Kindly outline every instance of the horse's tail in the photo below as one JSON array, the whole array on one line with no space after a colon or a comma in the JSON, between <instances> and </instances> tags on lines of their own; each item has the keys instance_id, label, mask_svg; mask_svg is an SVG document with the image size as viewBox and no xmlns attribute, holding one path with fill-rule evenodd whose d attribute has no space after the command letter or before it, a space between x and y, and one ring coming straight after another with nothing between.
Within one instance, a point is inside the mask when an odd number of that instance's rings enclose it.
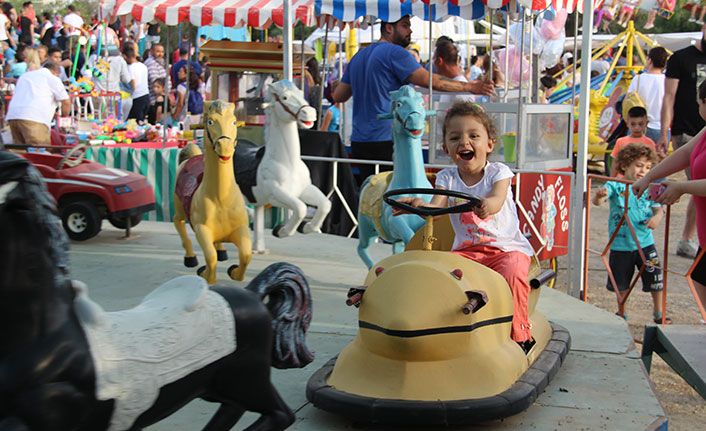
<instances>
[{"instance_id":1,"label":"horse's tail","mask_svg":"<svg viewBox=\"0 0 706 431\"><path fill-rule=\"evenodd\" d=\"M196 144L190 143L184 147L179 153L178 158L178 165L180 166L181 164L194 156L202 154L201 150Z\"/></svg>"},{"instance_id":2,"label":"horse's tail","mask_svg":"<svg viewBox=\"0 0 706 431\"><path fill-rule=\"evenodd\" d=\"M303 273L297 266L282 261L269 266L250 282L246 289L255 293L263 300L268 297L266 305L273 318L273 329L274 335L272 357L272 366L282 369L291 368L302 368L314 360L314 355L306 343L306 333L312 317L312 303L308 283Z\"/></svg>"}]
</instances>

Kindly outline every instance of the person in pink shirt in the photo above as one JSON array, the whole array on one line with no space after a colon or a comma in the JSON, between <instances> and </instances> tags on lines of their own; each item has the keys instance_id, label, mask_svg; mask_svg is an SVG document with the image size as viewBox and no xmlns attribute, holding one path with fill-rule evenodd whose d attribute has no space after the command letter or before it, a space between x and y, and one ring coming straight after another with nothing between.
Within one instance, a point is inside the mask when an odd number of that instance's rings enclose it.
<instances>
[{"instance_id":1,"label":"person in pink shirt","mask_svg":"<svg viewBox=\"0 0 706 431\"><path fill-rule=\"evenodd\" d=\"M651 182L655 180L689 168L691 169L691 179L684 181L674 181L668 180L661 183L665 188L655 202L668 205L675 203L685 193L693 196L696 213L696 223L699 246L696 256L698 262L691 275L698 298L702 306L706 307L706 257L702 257L702 250L706 248L706 126L698 134L647 173L644 177L633 184L633 191L638 196L645 192ZM706 120L706 80L698 88L698 103L700 116Z\"/></svg>"},{"instance_id":2,"label":"person in pink shirt","mask_svg":"<svg viewBox=\"0 0 706 431\"><path fill-rule=\"evenodd\" d=\"M629 135L618 139L611 153L612 160L611 171L611 176L616 177L618 174L615 161L620 151L626 146L631 143L639 143L650 147L656 151L656 146L653 140L644 135L648 122L648 117L646 109L642 107L636 106L628 110L628 115L626 121L628 127L630 131Z\"/></svg>"}]
</instances>

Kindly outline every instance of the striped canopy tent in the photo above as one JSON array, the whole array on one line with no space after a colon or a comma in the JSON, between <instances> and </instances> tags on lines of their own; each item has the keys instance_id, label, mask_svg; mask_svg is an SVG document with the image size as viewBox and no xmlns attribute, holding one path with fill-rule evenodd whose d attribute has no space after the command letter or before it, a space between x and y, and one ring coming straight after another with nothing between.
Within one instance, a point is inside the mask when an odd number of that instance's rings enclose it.
<instances>
[{"instance_id":1,"label":"striped canopy tent","mask_svg":"<svg viewBox=\"0 0 706 431\"><path fill-rule=\"evenodd\" d=\"M283 0L102 0L100 4L103 16L113 16L130 15L139 22L149 22L156 19L168 25L176 25L185 20L196 26L215 25L238 28L245 26L261 29L266 28L274 24L280 27L284 25ZM314 14L314 0L291 0L291 7L294 17L293 23L301 22L308 26L316 25L317 21Z\"/></svg>"},{"instance_id":2,"label":"striped canopy tent","mask_svg":"<svg viewBox=\"0 0 706 431\"><path fill-rule=\"evenodd\" d=\"M481 19L485 13L485 7L481 0L458 0L467 2L467 4L459 5L446 0L406 0L402 1L396 0L385 1L379 0L315 0L315 9L319 24L322 28L328 24L329 28L340 27L342 23L358 26L363 25L368 21L360 19L366 17L373 17L386 22L394 22L407 15L412 15L427 20L439 22L451 16L455 16L470 20Z\"/></svg>"}]
</instances>

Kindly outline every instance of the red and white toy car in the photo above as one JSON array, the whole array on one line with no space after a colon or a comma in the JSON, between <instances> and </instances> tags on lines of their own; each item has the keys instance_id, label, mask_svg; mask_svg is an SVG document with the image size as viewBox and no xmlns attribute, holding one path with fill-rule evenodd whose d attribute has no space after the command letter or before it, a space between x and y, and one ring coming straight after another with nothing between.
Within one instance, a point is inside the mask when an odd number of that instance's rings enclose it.
<instances>
[{"instance_id":1,"label":"red and white toy car","mask_svg":"<svg viewBox=\"0 0 706 431\"><path fill-rule=\"evenodd\" d=\"M85 160L85 145L80 145L73 148L63 156L45 153L25 153L21 155L30 161L39 171L44 178L48 189L57 202L57 208L65 230L71 240L82 241L92 238L101 230L102 219L107 218L113 226L123 229L137 225L145 213L155 208L155 197L154 190L144 176L116 168L110 168L98 163Z\"/></svg>"}]
</instances>

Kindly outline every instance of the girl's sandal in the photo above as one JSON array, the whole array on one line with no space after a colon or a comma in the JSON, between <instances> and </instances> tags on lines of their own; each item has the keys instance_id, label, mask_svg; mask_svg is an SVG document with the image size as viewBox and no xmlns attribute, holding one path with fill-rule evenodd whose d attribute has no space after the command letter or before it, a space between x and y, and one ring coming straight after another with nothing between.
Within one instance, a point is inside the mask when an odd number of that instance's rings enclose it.
<instances>
[{"instance_id":1,"label":"girl's sandal","mask_svg":"<svg viewBox=\"0 0 706 431\"><path fill-rule=\"evenodd\" d=\"M662 313L660 312L658 313L654 313L654 323L658 324L662 324ZM667 316L664 320L664 324L672 324L672 319Z\"/></svg>"}]
</instances>

